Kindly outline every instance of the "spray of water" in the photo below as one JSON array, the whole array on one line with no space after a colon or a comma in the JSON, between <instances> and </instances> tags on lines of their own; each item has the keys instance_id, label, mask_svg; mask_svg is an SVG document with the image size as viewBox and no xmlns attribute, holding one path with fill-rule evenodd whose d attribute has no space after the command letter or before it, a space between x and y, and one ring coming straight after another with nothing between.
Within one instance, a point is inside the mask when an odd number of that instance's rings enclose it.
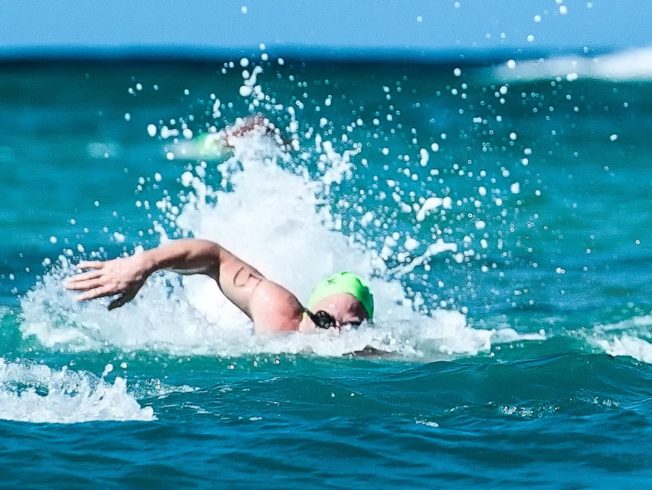
<instances>
[{"instance_id":1,"label":"spray of water","mask_svg":"<svg viewBox=\"0 0 652 490\"><path fill-rule=\"evenodd\" d=\"M285 170L277 163L281 157L270 141L260 135L246 135L235 141L234 155L222 165L222 178L229 182L229 191L215 189L197 174L182 176L187 189L181 207L169 196L157 204L168 218L168 223L155 223L163 242L168 240L167 228L179 235L201 237L219 242L259 268L264 274L289 288L302 300L306 299L312 286L321 278L337 270L353 270L369 280L378 304L375 325L349 331L267 337L254 335L247 319L222 296L214 283L203 277L178 277L166 272L153 277L135 301L109 314L103 301L79 306L61 287L61 278L70 273L71 264L65 261L59 270L51 272L23 300L23 334L36 337L45 347L87 350L114 348L128 350L160 350L176 354L200 353L230 356L261 352L278 353L312 352L321 355L340 355L361 350L368 346L397 355L430 359L489 352L493 339L505 336L505 332L470 328L461 312L450 310L433 310L429 316L417 313L399 283L387 278L387 268L377 252L365 248L331 226L336 219L322 203L327 184ZM331 179L345 178L351 167L346 155L332 154ZM429 250L430 255L448 251L445 246Z\"/></svg>"},{"instance_id":2,"label":"spray of water","mask_svg":"<svg viewBox=\"0 0 652 490\"><path fill-rule=\"evenodd\" d=\"M167 158L203 156L213 150L215 159L194 160L178 178L184 189L179 195L167 192L154 206L161 214L151 222L162 243L174 237L191 236L217 241L296 294L300 300L306 300L314 283L337 270L351 270L368 280L376 298L376 324L353 330L267 337L254 335L247 319L221 295L214 283L203 277L178 277L166 272L153 276L135 301L108 314L102 301L80 306L61 287L61 279L71 273L72 263L65 256L22 301L23 335L35 337L44 347L74 350L151 350L179 354L203 354L233 356L255 353L311 353L327 356L338 356L371 347L397 356L430 360L489 353L493 343L524 338L509 328L498 330L477 329L469 325L463 310L436 308L436 301L406 291L399 279L441 253L460 263L473 254L467 243L462 254L457 245L436 234L420 254L408 233L401 243L393 236L370 242L365 235L385 236L384 222L362 208L354 195L342 195L339 189L345 187L357 170L353 161L362 146L343 134L337 148L321 131L332 130L327 121L303 130L293 106L281 104L265 94L260 84L262 69L244 70L240 95L248 100L250 112L267 111L286 124L282 133L262 124L249 131L232 130L220 133L214 125L209 128L210 139L198 138L185 122L179 130L150 124L148 133L165 141ZM445 213L455 206L451 199L429 196L408 204L396 191L396 205L420 226L435 212ZM352 209L358 214L354 227L348 226L344 215ZM215 97L213 115L220 118L221 101ZM420 157L427 163L427 152ZM393 212L386 219L397 219Z\"/></svg>"}]
</instances>

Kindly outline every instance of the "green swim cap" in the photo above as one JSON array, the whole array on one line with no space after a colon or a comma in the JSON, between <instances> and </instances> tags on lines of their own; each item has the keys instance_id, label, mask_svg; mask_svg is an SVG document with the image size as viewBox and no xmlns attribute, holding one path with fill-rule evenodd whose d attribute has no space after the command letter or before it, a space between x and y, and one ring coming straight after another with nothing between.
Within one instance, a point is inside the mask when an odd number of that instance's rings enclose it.
<instances>
[{"instance_id":1,"label":"green swim cap","mask_svg":"<svg viewBox=\"0 0 652 490\"><path fill-rule=\"evenodd\" d=\"M348 293L357 299L363 306L368 316L369 320L373 320L374 306L374 302L373 295L368 287L358 275L348 272L342 272L333 274L316 285L308 301L308 308L312 308L317 303L327 297L335 294Z\"/></svg>"}]
</instances>

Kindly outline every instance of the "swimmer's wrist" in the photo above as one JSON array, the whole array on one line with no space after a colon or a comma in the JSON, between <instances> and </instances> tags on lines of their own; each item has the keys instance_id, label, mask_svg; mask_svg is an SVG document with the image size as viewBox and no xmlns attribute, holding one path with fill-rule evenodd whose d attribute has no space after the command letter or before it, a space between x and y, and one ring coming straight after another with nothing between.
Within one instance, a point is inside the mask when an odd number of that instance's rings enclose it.
<instances>
[{"instance_id":1,"label":"swimmer's wrist","mask_svg":"<svg viewBox=\"0 0 652 490\"><path fill-rule=\"evenodd\" d=\"M159 262L156 257L156 250L148 250L136 256L139 260L138 264L141 272L145 278L149 276L160 269Z\"/></svg>"}]
</instances>

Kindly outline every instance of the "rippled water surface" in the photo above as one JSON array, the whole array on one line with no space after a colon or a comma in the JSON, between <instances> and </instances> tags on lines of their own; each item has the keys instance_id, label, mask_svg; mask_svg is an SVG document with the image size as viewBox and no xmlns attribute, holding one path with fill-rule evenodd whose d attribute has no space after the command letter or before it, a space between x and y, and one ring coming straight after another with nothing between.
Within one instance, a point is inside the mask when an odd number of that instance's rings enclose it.
<instances>
[{"instance_id":1,"label":"rippled water surface","mask_svg":"<svg viewBox=\"0 0 652 490\"><path fill-rule=\"evenodd\" d=\"M589 487L646 487L651 480L652 336L651 159L652 69L621 70L627 53L604 58L599 65L563 59L495 65L301 62L280 59L197 62L153 61L6 62L0 72L0 236L0 463L4 484L11 487L195 487L234 486L280 488L376 486ZM135 302L109 313L104 302L79 305L60 285L81 258L115 256L186 235L217 240L305 299L316 281L335 270L352 270L368 278L376 296L376 325L335 333L253 336L251 324L206 279L161 273L151 278ZM228 150L204 137L255 113L265 116L280 130L277 139L256 132L232 139ZM383 352L369 357L350 354L369 346Z\"/></svg>"}]
</instances>

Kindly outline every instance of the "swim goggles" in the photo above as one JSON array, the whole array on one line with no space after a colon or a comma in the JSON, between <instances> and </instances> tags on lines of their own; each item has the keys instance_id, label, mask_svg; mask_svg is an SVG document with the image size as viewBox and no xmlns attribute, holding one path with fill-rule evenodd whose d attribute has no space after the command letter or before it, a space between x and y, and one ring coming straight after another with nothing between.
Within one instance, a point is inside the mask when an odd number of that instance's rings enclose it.
<instances>
[{"instance_id":1,"label":"swim goggles","mask_svg":"<svg viewBox=\"0 0 652 490\"><path fill-rule=\"evenodd\" d=\"M320 310L314 313L307 309L303 309L313 323L319 328L323 329L327 329L337 327L353 326L354 327L360 326L361 322L348 322L338 325L334 317L330 314L324 310Z\"/></svg>"}]
</instances>

